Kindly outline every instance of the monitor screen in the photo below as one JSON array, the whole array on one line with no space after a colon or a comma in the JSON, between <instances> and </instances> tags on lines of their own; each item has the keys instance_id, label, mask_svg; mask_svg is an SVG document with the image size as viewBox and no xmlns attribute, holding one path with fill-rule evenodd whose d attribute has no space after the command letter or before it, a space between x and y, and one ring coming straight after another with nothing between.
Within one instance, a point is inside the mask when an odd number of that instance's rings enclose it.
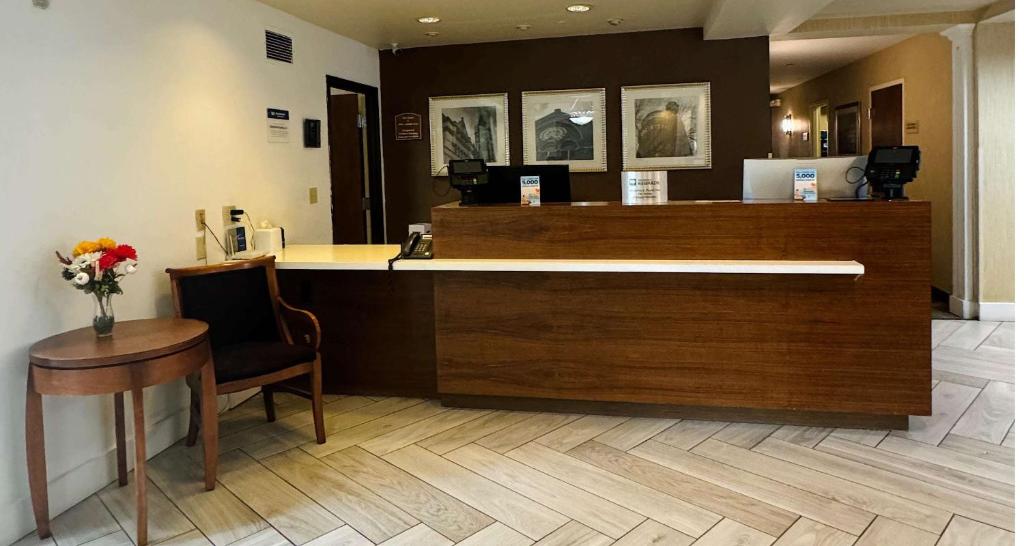
<instances>
[{"instance_id":1,"label":"monitor screen","mask_svg":"<svg viewBox=\"0 0 1024 546\"><path fill-rule=\"evenodd\" d=\"M485 162L481 159L468 159L466 160L453 160L449 162L450 174L456 175L469 174L480 174L486 172L487 168Z\"/></svg>"},{"instance_id":2,"label":"monitor screen","mask_svg":"<svg viewBox=\"0 0 1024 546\"><path fill-rule=\"evenodd\" d=\"M881 148L876 150L874 161L877 163L890 164L906 164L912 162L913 158L913 148Z\"/></svg>"},{"instance_id":3,"label":"monitor screen","mask_svg":"<svg viewBox=\"0 0 1024 546\"><path fill-rule=\"evenodd\" d=\"M479 197L481 203L519 203L521 198L520 185L520 178L524 176L540 176L540 198L542 203L572 202L569 169L567 165L527 165L525 166L493 166L488 168L488 178L489 182Z\"/></svg>"}]
</instances>

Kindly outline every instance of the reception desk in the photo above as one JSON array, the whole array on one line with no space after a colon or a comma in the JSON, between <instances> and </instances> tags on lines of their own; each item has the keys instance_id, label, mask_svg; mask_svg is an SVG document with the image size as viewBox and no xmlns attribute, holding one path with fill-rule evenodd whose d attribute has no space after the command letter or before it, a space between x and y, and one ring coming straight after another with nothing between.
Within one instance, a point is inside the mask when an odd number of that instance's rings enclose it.
<instances>
[{"instance_id":1,"label":"reception desk","mask_svg":"<svg viewBox=\"0 0 1024 546\"><path fill-rule=\"evenodd\" d=\"M432 210L435 260L400 260L387 272L387 259L363 263L364 269L331 269L327 246L320 262L290 248L281 259L282 290L321 316L325 341L325 379L329 390L436 396L449 405L859 426L906 427L907 415L930 415L930 210L924 202L718 202L680 202L656 206L628 207L615 203L464 207L445 205ZM332 337L343 339L347 353L329 351ZM388 388L388 381L401 377L401 388ZM335 364L340 374L337 386L330 378ZM381 257L398 253L395 247L380 250Z\"/></svg>"}]
</instances>

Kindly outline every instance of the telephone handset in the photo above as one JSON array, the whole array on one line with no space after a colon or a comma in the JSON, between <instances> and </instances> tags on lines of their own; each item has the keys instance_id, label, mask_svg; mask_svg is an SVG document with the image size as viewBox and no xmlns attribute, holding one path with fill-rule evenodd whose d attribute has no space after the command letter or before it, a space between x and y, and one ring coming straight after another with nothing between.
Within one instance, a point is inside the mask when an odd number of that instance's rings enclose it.
<instances>
[{"instance_id":1,"label":"telephone handset","mask_svg":"<svg viewBox=\"0 0 1024 546\"><path fill-rule=\"evenodd\" d=\"M411 233L403 244L401 252L402 257L406 259L430 259L433 257L432 248L432 235L426 234L422 234L418 233Z\"/></svg>"}]
</instances>

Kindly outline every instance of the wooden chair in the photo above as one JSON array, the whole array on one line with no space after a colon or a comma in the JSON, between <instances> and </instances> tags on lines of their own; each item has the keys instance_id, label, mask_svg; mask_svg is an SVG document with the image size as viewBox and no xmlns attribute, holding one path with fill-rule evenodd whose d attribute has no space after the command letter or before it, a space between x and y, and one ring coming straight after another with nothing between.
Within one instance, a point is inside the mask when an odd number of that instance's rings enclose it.
<instances>
[{"instance_id":1,"label":"wooden chair","mask_svg":"<svg viewBox=\"0 0 1024 546\"><path fill-rule=\"evenodd\" d=\"M209 336L214 362L217 394L221 395L261 387L267 420L272 422L276 419L273 400L274 392L287 392L311 399L316 439L321 444L326 441L322 404L322 373L319 349L321 335L318 321L312 313L288 305L279 297L274 256L257 259L202 266L165 270L170 276L175 313L178 317L202 320L209 324ZM197 439L201 418L199 407L200 389L198 379L190 376L191 403L190 422L186 444L192 447ZM309 391L287 380L309 374Z\"/></svg>"}]
</instances>

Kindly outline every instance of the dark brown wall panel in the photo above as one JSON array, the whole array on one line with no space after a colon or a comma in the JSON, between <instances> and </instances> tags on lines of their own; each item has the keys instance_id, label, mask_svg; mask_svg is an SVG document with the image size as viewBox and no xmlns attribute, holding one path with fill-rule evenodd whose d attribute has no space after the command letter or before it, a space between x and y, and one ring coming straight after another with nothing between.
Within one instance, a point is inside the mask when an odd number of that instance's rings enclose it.
<instances>
[{"instance_id":1,"label":"dark brown wall panel","mask_svg":"<svg viewBox=\"0 0 1024 546\"><path fill-rule=\"evenodd\" d=\"M447 179L429 176L428 98L434 96L508 92L509 96L509 128L511 164L522 164L521 91L601 87L606 89L607 115L608 173L573 173L573 192L575 200L619 200L621 167L621 86L710 81L712 92L712 169L671 171L669 192L671 199L737 199L741 197L742 163L744 158L766 157L771 148L770 133L768 45L767 37L704 41L700 29L677 30L420 48L380 52L383 145L389 240L402 240L409 222L430 221L430 206L458 199L458 192L447 193ZM394 141L394 115L405 112L420 113L424 121L424 138L419 141Z\"/></svg>"}]
</instances>

